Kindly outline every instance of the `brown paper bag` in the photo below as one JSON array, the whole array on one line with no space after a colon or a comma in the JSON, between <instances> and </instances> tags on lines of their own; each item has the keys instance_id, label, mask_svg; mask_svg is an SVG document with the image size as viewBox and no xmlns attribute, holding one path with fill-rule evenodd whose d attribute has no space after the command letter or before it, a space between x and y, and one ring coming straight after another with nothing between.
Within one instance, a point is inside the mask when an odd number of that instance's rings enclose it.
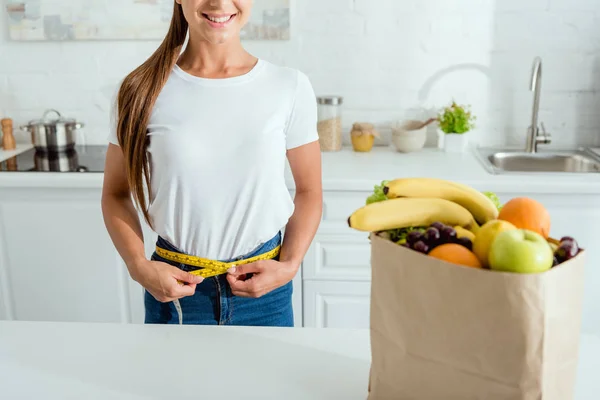
<instances>
[{"instance_id":1,"label":"brown paper bag","mask_svg":"<svg viewBox=\"0 0 600 400\"><path fill-rule=\"evenodd\" d=\"M480 400L506 400L519 399L568 400L573 398L577 367L582 303L584 250L575 258L544 273L536 274L516 274L459 266L417 253L372 234L372 278L370 320L372 362L369 383L369 399Z\"/></svg>"}]
</instances>

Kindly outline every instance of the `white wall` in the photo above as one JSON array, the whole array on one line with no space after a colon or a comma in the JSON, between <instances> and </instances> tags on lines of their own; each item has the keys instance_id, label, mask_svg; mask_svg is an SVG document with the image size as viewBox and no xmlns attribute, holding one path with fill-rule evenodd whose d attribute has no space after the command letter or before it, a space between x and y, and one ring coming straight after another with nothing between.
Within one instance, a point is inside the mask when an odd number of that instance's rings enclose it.
<instances>
[{"instance_id":1,"label":"white wall","mask_svg":"<svg viewBox=\"0 0 600 400\"><path fill-rule=\"evenodd\" d=\"M544 61L541 107L541 117L554 139L554 146L581 144L600 145L600 3L595 0L387 0L294 0L292 40L285 42L246 42L247 48L256 55L274 62L299 68L309 75L318 94L342 94L345 98L345 126L360 119L384 126L392 120L415 114L406 111L420 107L432 108L444 105L454 98L459 102L471 104L478 117L477 141L484 144L523 143L531 112L532 94L528 88L533 57L540 54ZM88 142L105 143L108 102L116 81L137 65L155 49L159 42L14 43L7 40L6 22L3 18L0 40L0 115L12 117L18 124L40 116L44 109L51 107L86 123L85 135Z\"/></svg>"}]
</instances>

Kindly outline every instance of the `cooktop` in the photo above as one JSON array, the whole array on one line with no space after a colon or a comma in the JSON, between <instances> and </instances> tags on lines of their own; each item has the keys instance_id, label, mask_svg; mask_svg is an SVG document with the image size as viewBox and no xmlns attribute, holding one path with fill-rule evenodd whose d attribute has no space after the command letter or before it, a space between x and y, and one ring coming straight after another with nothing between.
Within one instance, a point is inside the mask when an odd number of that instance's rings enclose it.
<instances>
[{"instance_id":1,"label":"cooktop","mask_svg":"<svg viewBox=\"0 0 600 400\"><path fill-rule=\"evenodd\" d=\"M8 159L0 162L0 172L94 172L99 173L104 171L104 166L107 148L105 145L78 145L71 150L63 152L39 152L32 148Z\"/></svg>"}]
</instances>

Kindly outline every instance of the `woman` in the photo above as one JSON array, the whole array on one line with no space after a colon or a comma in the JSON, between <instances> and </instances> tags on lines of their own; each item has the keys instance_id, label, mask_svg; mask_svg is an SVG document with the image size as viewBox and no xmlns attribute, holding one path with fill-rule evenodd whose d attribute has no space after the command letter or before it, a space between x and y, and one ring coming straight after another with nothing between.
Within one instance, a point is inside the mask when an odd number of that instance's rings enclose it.
<instances>
[{"instance_id":1,"label":"woman","mask_svg":"<svg viewBox=\"0 0 600 400\"><path fill-rule=\"evenodd\" d=\"M106 160L102 207L106 227L132 278L145 288L145 323L293 326L292 281L315 234L321 217L322 200L320 152L316 130L316 101L312 86L305 75L294 69L277 66L251 55L241 46L240 33L251 12L252 0L176 0L170 29L157 51L144 63L125 78L119 88ZM141 225L135 205L140 209L145 220L158 235L156 250L149 261L145 255ZM225 272L205 279L190 272L210 263L226 267ZM295 182L295 198L291 199L284 177L286 156ZM181 54L187 31L190 41Z\"/></svg>"}]
</instances>

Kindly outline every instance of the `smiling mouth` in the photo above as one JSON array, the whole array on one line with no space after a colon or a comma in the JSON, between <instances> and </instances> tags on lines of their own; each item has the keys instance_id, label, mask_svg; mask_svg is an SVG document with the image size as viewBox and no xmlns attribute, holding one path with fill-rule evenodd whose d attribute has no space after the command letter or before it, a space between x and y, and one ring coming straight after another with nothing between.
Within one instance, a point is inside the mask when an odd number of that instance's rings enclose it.
<instances>
[{"instance_id":1,"label":"smiling mouth","mask_svg":"<svg viewBox=\"0 0 600 400\"><path fill-rule=\"evenodd\" d=\"M222 15L216 16L202 13L203 17L208 21L211 26L216 27L221 27L226 25L234 19L237 15L237 14L226 15Z\"/></svg>"}]
</instances>

